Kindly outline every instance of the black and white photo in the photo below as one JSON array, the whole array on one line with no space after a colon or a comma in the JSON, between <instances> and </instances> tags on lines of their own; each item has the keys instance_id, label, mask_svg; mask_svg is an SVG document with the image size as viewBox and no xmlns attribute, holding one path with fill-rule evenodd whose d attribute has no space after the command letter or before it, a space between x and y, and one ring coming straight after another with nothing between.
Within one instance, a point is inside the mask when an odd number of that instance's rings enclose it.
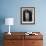
<instances>
[{"instance_id":1,"label":"black and white photo","mask_svg":"<svg viewBox=\"0 0 46 46\"><path fill-rule=\"evenodd\" d=\"M33 7L21 7L21 23L24 24L34 24L35 22L35 8Z\"/></svg>"}]
</instances>

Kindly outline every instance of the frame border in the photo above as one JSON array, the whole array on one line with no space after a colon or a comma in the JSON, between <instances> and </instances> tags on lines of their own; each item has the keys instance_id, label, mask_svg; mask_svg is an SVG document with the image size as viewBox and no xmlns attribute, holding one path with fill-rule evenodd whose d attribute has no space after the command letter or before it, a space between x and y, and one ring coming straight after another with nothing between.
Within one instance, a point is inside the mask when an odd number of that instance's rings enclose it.
<instances>
[{"instance_id":1,"label":"frame border","mask_svg":"<svg viewBox=\"0 0 46 46\"><path fill-rule=\"evenodd\" d=\"M21 24L35 24L35 7L22 7L21 6L20 13L21 17L20 15ZM34 23L22 23L22 13L22 8L34 8Z\"/></svg>"}]
</instances>

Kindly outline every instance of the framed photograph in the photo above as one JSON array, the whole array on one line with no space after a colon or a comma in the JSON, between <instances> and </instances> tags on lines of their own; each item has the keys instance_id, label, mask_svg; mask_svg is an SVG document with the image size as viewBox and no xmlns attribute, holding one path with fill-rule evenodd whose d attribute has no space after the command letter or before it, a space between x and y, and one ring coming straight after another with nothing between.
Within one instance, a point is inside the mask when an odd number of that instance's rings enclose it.
<instances>
[{"instance_id":1,"label":"framed photograph","mask_svg":"<svg viewBox=\"0 0 46 46\"><path fill-rule=\"evenodd\" d=\"M33 7L21 7L21 24L35 24L35 8Z\"/></svg>"}]
</instances>

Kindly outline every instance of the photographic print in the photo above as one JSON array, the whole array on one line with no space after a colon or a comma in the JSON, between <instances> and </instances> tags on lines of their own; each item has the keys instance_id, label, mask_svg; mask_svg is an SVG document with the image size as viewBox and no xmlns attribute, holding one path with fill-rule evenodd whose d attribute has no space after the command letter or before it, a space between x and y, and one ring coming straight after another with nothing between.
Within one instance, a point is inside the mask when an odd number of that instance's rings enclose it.
<instances>
[{"instance_id":1,"label":"photographic print","mask_svg":"<svg viewBox=\"0 0 46 46\"><path fill-rule=\"evenodd\" d=\"M35 8L33 7L21 7L21 24L35 24Z\"/></svg>"}]
</instances>

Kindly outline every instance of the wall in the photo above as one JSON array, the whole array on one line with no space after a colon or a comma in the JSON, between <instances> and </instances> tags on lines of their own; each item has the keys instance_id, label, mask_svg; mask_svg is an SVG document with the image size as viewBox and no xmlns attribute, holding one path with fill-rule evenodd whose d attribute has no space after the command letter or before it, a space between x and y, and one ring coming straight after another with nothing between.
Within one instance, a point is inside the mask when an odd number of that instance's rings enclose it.
<instances>
[{"instance_id":1,"label":"wall","mask_svg":"<svg viewBox=\"0 0 46 46\"><path fill-rule=\"evenodd\" d=\"M4 20L4 18L11 17L13 17L15 20L15 22L14 26L11 26L11 32L28 32L26 31L30 32L33 31L31 32L35 31L39 32L39 31L43 33L44 37L46 34L46 8L45 3L46 5L46 0L0 0L0 18ZM31 25L22 25L20 21L20 16L21 18L20 11L21 7L26 7L24 6L29 7L27 6L31 7L35 7L35 24L33 25L29 24ZM8 25L7 27L4 23L2 24L1 22L0 27L0 32L8 32ZM45 43L44 46L46 44L45 40L44 43ZM46 41L45 37L44 38Z\"/></svg>"},{"instance_id":2,"label":"wall","mask_svg":"<svg viewBox=\"0 0 46 46\"><path fill-rule=\"evenodd\" d=\"M0 17L3 17L1 18L6 17L4 18L9 17L13 17L15 19L15 23L13 27L12 25L11 31L23 31L21 32L26 31L31 31L29 32L34 31L41 31L42 32L46 31L46 20L45 22L46 18L46 15L45 17L46 13L46 5L45 7L46 1L44 0L45 1L41 0L43 1L39 0L34 0L36 1L32 0L1 0L1 13ZM35 24L33 25L29 24L31 25L22 25L20 21L20 16L21 18L20 11L21 7L26 7L24 6L29 7L27 6L31 7L35 7ZM2 29L1 27L2 32L9 31L7 29L9 28L5 25L2 25ZM13 28L14 28L14 29L13 30ZM44 31L43 30L44 28Z\"/></svg>"}]
</instances>

